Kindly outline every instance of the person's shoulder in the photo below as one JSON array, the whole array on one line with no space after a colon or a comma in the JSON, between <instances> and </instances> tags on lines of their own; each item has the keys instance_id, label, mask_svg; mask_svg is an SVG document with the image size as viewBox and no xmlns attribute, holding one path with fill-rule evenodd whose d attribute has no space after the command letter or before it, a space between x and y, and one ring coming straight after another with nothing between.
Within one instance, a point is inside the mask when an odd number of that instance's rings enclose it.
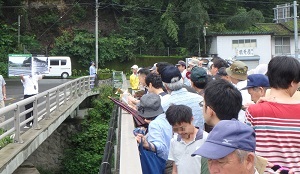
<instances>
[{"instance_id":1,"label":"person's shoulder","mask_svg":"<svg viewBox=\"0 0 300 174\"><path fill-rule=\"evenodd\" d=\"M269 111L270 110L272 110L272 107L274 103L270 102L260 102L262 103L258 103L250 105L247 109L249 113L253 116L260 115L263 113L265 113Z\"/></svg>"}]
</instances>

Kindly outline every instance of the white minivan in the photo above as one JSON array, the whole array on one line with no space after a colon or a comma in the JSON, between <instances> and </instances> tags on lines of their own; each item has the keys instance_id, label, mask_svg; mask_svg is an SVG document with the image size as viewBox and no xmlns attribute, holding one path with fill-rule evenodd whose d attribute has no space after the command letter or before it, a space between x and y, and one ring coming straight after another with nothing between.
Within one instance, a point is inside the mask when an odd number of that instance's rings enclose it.
<instances>
[{"instance_id":1,"label":"white minivan","mask_svg":"<svg viewBox=\"0 0 300 174\"><path fill-rule=\"evenodd\" d=\"M48 57L48 61L49 75L47 76L61 76L62 78L66 78L72 75L71 62L71 61L70 57L60 57L56 56L58 57Z\"/></svg>"},{"instance_id":2,"label":"white minivan","mask_svg":"<svg viewBox=\"0 0 300 174\"><path fill-rule=\"evenodd\" d=\"M33 57L33 64L35 68L35 72L38 72L46 76L59 76L62 78L66 78L72 75L71 61L70 57L64 56L52 56L48 57Z\"/></svg>"}]
</instances>

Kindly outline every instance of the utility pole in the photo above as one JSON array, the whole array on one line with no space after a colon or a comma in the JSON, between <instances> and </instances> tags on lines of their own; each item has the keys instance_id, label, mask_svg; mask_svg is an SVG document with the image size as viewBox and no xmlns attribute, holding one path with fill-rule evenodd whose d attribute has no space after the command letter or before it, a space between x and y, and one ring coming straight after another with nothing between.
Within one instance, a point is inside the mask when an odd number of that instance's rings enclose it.
<instances>
[{"instance_id":1,"label":"utility pole","mask_svg":"<svg viewBox=\"0 0 300 174\"><path fill-rule=\"evenodd\" d=\"M18 15L18 46L20 49L20 15Z\"/></svg>"},{"instance_id":2,"label":"utility pole","mask_svg":"<svg viewBox=\"0 0 300 174\"><path fill-rule=\"evenodd\" d=\"M298 16L297 15L297 1L293 1L294 15L294 31L295 47L295 58L298 59L299 50L298 49L298 27L297 23L298 25L297 20Z\"/></svg>"},{"instance_id":3,"label":"utility pole","mask_svg":"<svg viewBox=\"0 0 300 174\"><path fill-rule=\"evenodd\" d=\"M206 23L204 27L203 26L203 30L204 44L204 53L206 56Z\"/></svg>"},{"instance_id":4,"label":"utility pole","mask_svg":"<svg viewBox=\"0 0 300 174\"><path fill-rule=\"evenodd\" d=\"M99 7L98 0L96 0L96 12L95 27L95 41L96 39L95 44L96 50L94 51L96 51L95 55L95 59L96 73L98 69L98 9Z\"/></svg>"},{"instance_id":5,"label":"utility pole","mask_svg":"<svg viewBox=\"0 0 300 174\"><path fill-rule=\"evenodd\" d=\"M198 38L198 56L200 57L201 56L200 47L200 35Z\"/></svg>"}]
</instances>

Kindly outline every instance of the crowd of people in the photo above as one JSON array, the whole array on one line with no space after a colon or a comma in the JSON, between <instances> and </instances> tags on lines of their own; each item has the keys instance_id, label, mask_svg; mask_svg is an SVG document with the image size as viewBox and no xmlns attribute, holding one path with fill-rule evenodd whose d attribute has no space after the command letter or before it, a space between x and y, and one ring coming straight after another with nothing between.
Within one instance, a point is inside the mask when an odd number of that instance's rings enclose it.
<instances>
[{"instance_id":1,"label":"crowd of people","mask_svg":"<svg viewBox=\"0 0 300 174\"><path fill-rule=\"evenodd\" d=\"M203 67L203 61L196 58L190 59L187 63L182 60L175 65L165 62L159 62L149 67L139 68L136 64L131 67L133 73L130 77L130 82L133 92L144 91L142 95L129 98L129 104L138 111L139 115L143 117L149 125L145 127L146 133L136 135L137 142L142 142L145 149L156 152L158 156L167 161L165 169L161 173L183 174L218 173L242 174L267 173L300 173L300 100L299 96L300 74L300 61L290 57L280 56L272 58L268 65L259 65L255 70L249 70L247 65L241 61L234 61L230 64L223 59L218 57L212 59L212 64L207 67ZM267 163L260 163L262 158Z\"/></svg>"}]
</instances>

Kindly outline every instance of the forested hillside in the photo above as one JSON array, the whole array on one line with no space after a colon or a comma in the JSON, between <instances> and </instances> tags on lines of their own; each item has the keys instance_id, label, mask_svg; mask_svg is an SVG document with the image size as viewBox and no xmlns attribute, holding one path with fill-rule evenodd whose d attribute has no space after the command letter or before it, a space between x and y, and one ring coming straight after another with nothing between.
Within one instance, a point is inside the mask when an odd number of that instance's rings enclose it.
<instances>
[{"instance_id":1,"label":"forested hillside","mask_svg":"<svg viewBox=\"0 0 300 174\"><path fill-rule=\"evenodd\" d=\"M150 51L154 54L169 47L178 55L186 56L194 53L198 48L198 42L203 43L203 30L205 26L206 32L215 31L243 31L251 28L253 23L262 22L272 22L273 16L273 9L276 5L284 3L280 0L249 1L245 0L175 0L171 1L165 0L99 0L99 62L102 66L109 60L117 59L121 62L133 58L135 53L139 53L143 50ZM87 66L88 62L95 58L95 7L96 5L94 0L0 0L0 30L1 34L0 43L0 69L7 67L6 63L7 53L20 53L29 52L35 54L62 55L68 55L77 60L76 62L81 65ZM20 19L20 26L18 27L18 15ZM18 28L20 29L20 35L18 35ZM18 44L18 37L20 41Z\"/></svg>"}]
</instances>

